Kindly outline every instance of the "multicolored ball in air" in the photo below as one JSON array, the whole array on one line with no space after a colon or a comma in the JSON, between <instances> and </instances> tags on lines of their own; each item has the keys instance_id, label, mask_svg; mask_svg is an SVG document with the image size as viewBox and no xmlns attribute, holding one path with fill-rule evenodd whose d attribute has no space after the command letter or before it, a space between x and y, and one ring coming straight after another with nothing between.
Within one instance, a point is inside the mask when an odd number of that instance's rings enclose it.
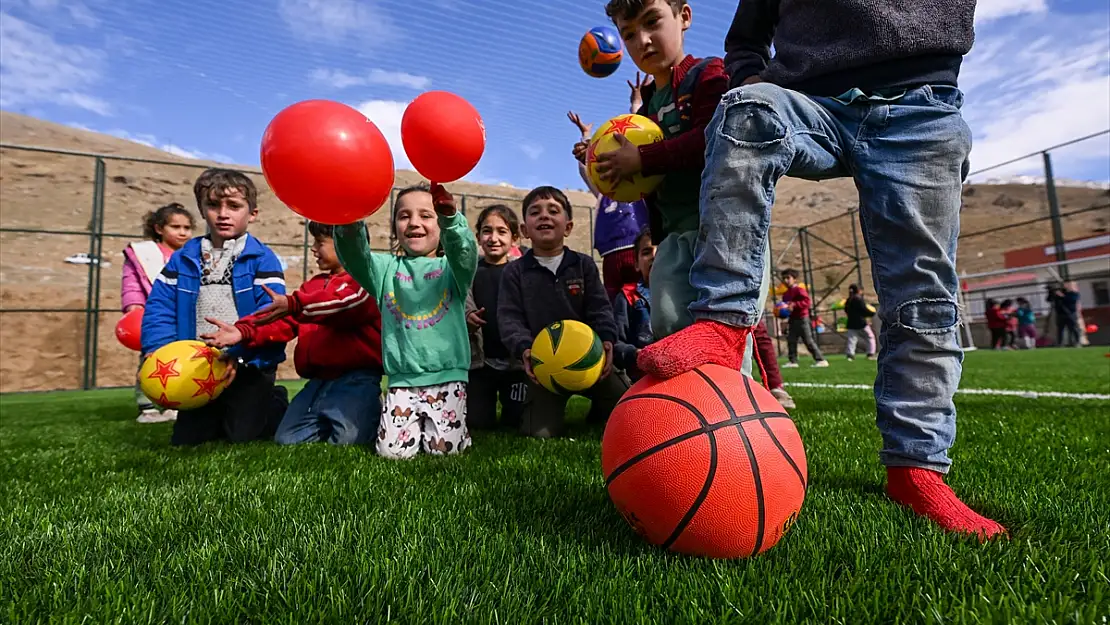
<instances>
[{"instance_id":1,"label":"multicolored ball in air","mask_svg":"<svg viewBox=\"0 0 1110 625\"><path fill-rule=\"evenodd\" d=\"M580 65L585 73L593 77L600 78L606 77L614 73L619 66L623 55L623 51L619 34L614 28L606 26L599 26L589 30L582 38L579 45L578 53Z\"/></svg>"}]
</instances>

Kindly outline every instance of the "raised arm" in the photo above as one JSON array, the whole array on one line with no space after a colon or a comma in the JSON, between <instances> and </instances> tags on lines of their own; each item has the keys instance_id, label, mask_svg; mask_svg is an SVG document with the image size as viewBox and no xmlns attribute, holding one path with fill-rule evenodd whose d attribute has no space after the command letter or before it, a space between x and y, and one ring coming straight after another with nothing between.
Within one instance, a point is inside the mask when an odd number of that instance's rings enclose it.
<instances>
[{"instance_id":1,"label":"raised arm","mask_svg":"<svg viewBox=\"0 0 1110 625\"><path fill-rule=\"evenodd\" d=\"M333 230L334 243L337 255L345 270L366 290L375 298L380 297L389 256L372 252L369 243L366 227L361 221L356 223L335 226Z\"/></svg>"}]
</instances>

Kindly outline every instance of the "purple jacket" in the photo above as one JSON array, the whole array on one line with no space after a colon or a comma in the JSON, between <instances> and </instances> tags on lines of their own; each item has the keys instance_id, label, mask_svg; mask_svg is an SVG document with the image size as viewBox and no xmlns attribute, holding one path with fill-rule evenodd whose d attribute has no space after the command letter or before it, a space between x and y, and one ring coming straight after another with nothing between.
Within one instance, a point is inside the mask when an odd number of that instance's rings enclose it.
<instances>
[{"instance_id":1,"label":"purple jacket","mask_svg":"<svg viewBox=\"0 0 1110 625\"><path fill-rule=\"evenodd\" d=\"M121 309L126 310L129 306L136 305L144 306L152 288L152 284L143 269L133 248L129 245L124 250L125 259L122 268L121 293ZM168 247L158 244L163 256L163 262L168 261L173 252Z\"/></svg>"},{"instance_id":2,"label":"purple jacket","mask_svg":"<svg viewBox=\"0 0 1110 625\"><path fill-rule=\"evenodd\" d=\"M595 211L594 234L593 246L603 258L614 252L634 247L638 234L649 225L647 204L642 199L632 203L624 202L616 202L602 195L594 188L585 171L585 167L580 165L580 173L591 191L599 200Z\"/></svg>"}]
</instances>

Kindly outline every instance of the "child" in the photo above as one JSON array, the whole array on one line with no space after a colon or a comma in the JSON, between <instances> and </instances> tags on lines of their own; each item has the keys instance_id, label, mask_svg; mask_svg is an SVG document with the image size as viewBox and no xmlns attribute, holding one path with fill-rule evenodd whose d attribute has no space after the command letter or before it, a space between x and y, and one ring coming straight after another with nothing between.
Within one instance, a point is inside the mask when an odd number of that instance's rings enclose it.
<instances>
[{"instance_id":1,"label":"child","mask_svg":"<svg viewBox=\"0 0 1110 625\"><path fill-rule=\"evenodd\" d=\"M155 280L174 252L179 249L190 239L195 223L192 215L180 203L171 203L146 214L143 221L143 233L146 241L130 243L124 250L125 259L122 268L121 293L121 305L123 312L127 313L137 308L144 308ZM155 423L176 420L177 410L159 410L142 391L137 379L135 389L139 413L137 423ZM143 361L140 357L139 369Z\"/></svg>"},{"instance_id":2,"label":"child","mask_svg":"<svg viewBox=\"0 0 1110 625\"><path fill-rule=\"evenodd\" d=\"M1022 347L1026 349L1035 349L1037 334L1036 327L1036 317L1034 312L1031 307L1031 303L1025 297L1018 297L1016 300L1018 306L1015 314L1018 324L1018 336L1021 341Z\"/></svg>"},{"instance_id":3,"label":"child","mask_svg":"<svg viewBox=\"0 0 1110 625\"><path fill-rule=\"evenodd\" d=\"M528 379L517 359L512 358L501 340L497 313L501 278L510 260L511 251L518 245L520 234L519 220L513 209L501 204L494 204L483 209L476 222L479 246L483 254L478 266L466 304L466 320L470 332L471 354L470 377L467 392L467 424L472 429L493 429L497 423L497 404L500 397L501 409L501 425L518 430L528 387Z\"/></svg>"},{"instance_id":4,"label":"child","mask_svg":"<svg viewBox=\"0 0 1110 625\"><path fill-rule=\"evenodd\" d=\"M558 436L563 430L567 397L553 394L538 384L532 372L530 347L535 337L548 325L556 321L572 319L586 323L598 334L604 344L605 362L601 379L584 394L593 400L587 420L592 423L604 422L629 385L622 375L612 372L614 345L618 338L611 305L600 279L595 262L589 257L570 250L564 244L573 227L571 204L566 196L557 188L542 186L532 190L524 199L525 234L530 237L533 248L520 259L505 267L498 303L498 322L502 341L512 357L520 360L531 381L523 412L521 430L524 435L545 438Z\"/></svg>"},{"instance_id":5,"label":"child","mask_svg":"<svg viewBox=\"0 0 1110 625\"><path fill-rule=\"evenodd\" d=\"M628 348L618 351L614 357L617 366L627 371L633 382L643 376L636 368L635 361L639 350L648 345L654 340L651 327L650 272L655 256L656 246L652 243L650 230L645 227L635 241L636 268L642 277L638 284L625 285L614 299L613 308L619 342Z\"/></svg>"},{"instance_id":6,"label":"child","mask_svg":"<svg viewBox=\"0 0 1110 625\"><path fill-rule=\"evenodd\" d=\"M692 13L687 0L610 0L605 10L621 33L629 54L639 69L652 77L650 85L633 85L633 100L640 93L644 104L635 112L655 120L664 132L664 141L636 147L619 135L620 149L598 155L597 170L604 179L616 180L640 173L646 176L664 175L664 179L647 201L648 215L653 242L659 245L651 279L653 298L651 325L656 338L666 337L692 322L687 306L698 297L689 282L689 273L700 222L698 208L705 154L705 130L721 97L729 86L722 59L714 57L699 59L684 52L684 33L691 25Z\"/></svg>"},{"instance_id":7,"label":"child","mask_svg":"<svg viewBox=\"0 0 1110 625\"><path fill-rule=\"evenodd\" d=\"M477 266L477 246L463 214L457 211L452 195L440 185L407 187L396 194L392 228L400 253L371 253L366 229L360 222L334 228L336 249L343 266L384 308L382 319L383 365L389 381L375 448L379 455L395 459L410 459L421 451L437 455L462 453L471 443L467 427L467 383L470 358L464 306Z\"/></svg>"},{"instance_id":8,"label":"child","mask_svg":"<svg viewBox=\"0 0 1110 625\"><path fill-rule=\"evenodd\" d=\"M377 434L381 411L382 360L381 355L381 316L375 301L343 268L335 252L332 226L309 221L308 229L313 238L312 252L322 273L314 276L288 297L267 290L273 299L271 304L231 325L218 320L212 320L221 330L201 336L211 345L219 347L241 344L251 349L274 343L285 343L298 336L293 359L298 375L310 380L290 403L277 429L275 439L280 445L325 441L338 445L367 443Z\"/></svg>"},{"instance_id":9,"label":"child","mask_svg":"<svg viewBox=\"0 0 1110 625\"><path fill-rule=\"evenodd\" d=\"M1012 299L1006 298L999 306L1006 321L1005 336L1005 348L1009 350L1016 350L1016 343L1018 324L1018 320L1016 316L1016 309Z\"/></svg>"},{"instance_id":10,"label":"child","mask_svg":"<svg viewBox=\"0 0 1110 625\"><path fill-rule=\"evenodd\" d=\"M568 117L581 131L581 139L574 147L573 154L579 162L579 173L596 200L594 231L594 246L602 258L602 275L604 286L612 301L625 286L635 287L641 275L637 270L638 260L634 248L638 234L648 226L647 207L643 200L632 202L617 202L601 194L587 174L585 162L588 143L591 137L592 125L583 123L575 112L568 112ZM631 112L637 112L635 107Z\"/></svg>"},{"instance_id":11,"label":"child","mask_svg":"<svg viewBox=\"0 0 1110 625\"><path fill-rule=\"evenodd\" d=\"M701 235L689 279L699 298L689 307L696 323L642 350L639 368L658 377L672 377L708 362L734 368L761 312L765 248L776 184L785 175L814 179L853 176L860 195L860 220L871 257L883 323L875 397L883 448L880 457L887 468L887 491L893 500L949 530L988 537L1006 533L1001 525L970 510L944 482L956 429L954 395L960 379L962 352L959 341L958 279L955 270L962 182L967 173L972 134L960 114L963 97L957 86L958 69L974 38L974 1L864 2L853 0L783 3L767 0L742 0L724 45L732 89L722 100L706 130L704 193L700 199Z\"/></svg>"},{"instance_id":12,"label":"child","mask_svg":"<svg viewBox=\"0 0 1110 625\"><path fill-rule=\"evenodd\" d=\"M986 301L986 309L985 314L987 322L987 326L991 335L991 345L993 349L998 350L1005 349L1006 343L1007 320L1005 314L999 302L993 298Z\"/></svg>"},{"instance_id":13,"label":"child","mask_svg":"<svg viewBox=\"0 0 1110 625\"><path fill-rule=\"evenodd\" d=\"M214 320L231 324L273 302L270 292L285 294L284 276L276 254L246 231L258 214L256 188L248 176L232 170L213 168L202 173L193 186L197 205L208 226L208 234L188 241L169 261L155 281L144 315L142 327L142 349L144 356L173 341L194 339L217 330ZM199 409L178 412L171 439L172 445L192 445L222 439L237 443L271 437L288 404L287 390L275 385L277 365L285 359L284 343L276 343L254 350L235 345L224 353L230 361L228 386L220 396Z\"/></svg>"},{"instance_id":14,"label":"child","mask_svg":"<svg viewBox=\"0 0 1110 625\"><path fill-rule=\"evenodd\" d=\"M811 300L806 289L798 283L799 273L793 269L785 269L780 275L782 282L787 288L781 299L789 306L790 313L787 337L789 363L783 366L790 368L798 367L797 343L800 337L816 362L812 367L828 367L829 365L813 337L810 319Z\"/></svg>"},{"instance_id":15,"label":"child","mask_svg":"<svg viewBox=\"0 0 1110 625\"><path fill-rule=\"evenodd\" d=\"M867 304L862 295L863 291L859 285L852 283L849 287L849 294L844 307L847 318L846 328L847 332L846 349L846 356L849 361L854 360L855 348L858 340L862 338L865 344L867 357L870 361L876 359L876 347L873 334L868 319L874 315L876 311Z\"/></svg>"}]
</instances>

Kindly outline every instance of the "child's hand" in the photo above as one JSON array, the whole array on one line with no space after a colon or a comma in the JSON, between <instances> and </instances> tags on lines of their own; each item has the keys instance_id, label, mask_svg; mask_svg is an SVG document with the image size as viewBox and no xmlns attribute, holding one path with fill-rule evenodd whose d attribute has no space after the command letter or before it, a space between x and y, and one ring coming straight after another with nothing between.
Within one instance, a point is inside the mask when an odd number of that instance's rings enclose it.
<instances>
[{"instance_id":1,"label":"child's hand","mask_svg":"<svg viewBox=\"0 0 1110 625\"><path fill-rule=\"evenodd\" d=\"M538 385L539 383L532 368L531 359L531 349L526 349L523 354L522 361L524 370L532 382Z\"/></svg>"},{"instance_id":2,"label":"child's hand","mask_svg":"<svg viewBox=\"0 0 1110 625\"><path fill-rule=\"evenodd\" d=\"M581 163L585 163L589 145L587 141L583 140L576 143L573 148L572 153L575 158Z\"/></svg>"},{"instance_id":3,"label":"child's hand","mask_svg":"<svg viewBox=\"0 0 1110 625\"><path fill-rule=\"evenodd\" d=\"M613 343L608 341L603 342L603 346L605 357L601 378L604 378L611 374L613 363Z\"/></svg>"},{"instance_id":4,"label":"child's hand","mask_svg":"<svg viewBox=\"0 0 1110 625\"><path fill-rule=\"evenodd\" d=\"M144 307L144 306L140 304L133 304L128 306L124 309L124 313L130 313L132 310L145 308Z\"/></svg>"},{"instance_id":5,"label":"child's hand","mask_svg":"<svg viewBox=\"0 0 1110 625\"><path fill-rule=\"evenodd\" d=\"M581 121L580 117L574 111L568 111L567 115L571 122L577 126L580 131L583 138L589 137L593 128L593 124L587 124Z\"/></svg>"},{"instance_id":6,"label":"child's hand","mask_svg":"<svg viewBox=\"0 0 1110 625\"><path fill-rule=\"evenodd\" d=\"M284 317L288 315L290 311L289 299L287 295L278 294L265 285L261 285L262 289L272 298L272 302L259 310L257 314L256 324L262 325Z\"/></svg>"},{"instance_id":7,"label":"child's hand","mask_svg":"<svg viewBox=\"0 0 1110 625\"><path fill-rule=\"evenodd\" d=\"M237 374L238 360L232 358L225 353L220 356L219 360L227 364L227 368L224 375L221 379L221 381L225 381L228 386L233 382Z\"/></svg>"},{"instance_id":8,"label":"child's hand","mask_svg":"<svg viewBox=\"0 0 1110 625\"><path fill-rule=\"evenodd\" d=\"M217 326L218 330L214 332L205 334L201 334L199 338L203 339L207 345L218 348L222 348L238 344L243 338L242 333L235 327L217 319L205 317L205 321Z\"/></svg>"},{"instance_id":9,"label":"child's hand","mask_svg":"<svg viewBox=\"0 0 1110 625\"><path fill-rule=\"evenodd\" d=\"M625 178L629 178L642 170L642 164L638 146L631 143L624 135L616 134L614 138L620 146L615 150L597 155L597 161L596 170L602 179L611 182L616 182Z\"/></svg>"},{"instance_id":10,"label":"child's hand","mask_svg":"<svg viewBox=\"0 0 1110 625\"><path fill-rule=\"evenodd\" d=\"M630 88L630 113L634 114L642 107L642 97L641 90L645 87L653 82L653 77L650 75L645 75L642 81L640 72L636 73L636 82L627 81Z\"/></svg>"},{"instance_id":11,"label":"child's hand","mask_svg":"<svg viewBox=\"0 0 1110 625\"><path fill-rule=\"evenodd\" d=\"M432 183L431 188L431 192L435 209L438 214L445 217L450 217L456 214L456 206L452 195L441 185L437 183Z\"/></svg>"},{"instance_id":12,"label":"child's hand","mask_svg":"<svg viewBox=\"0 0 1110 625\"><path fill-rule=\"evenodd\" d=\"M485 312L485 308L483 307L469 313L466 317L466 322L472 333L476 332L487 323L481 316Z\"/></svg>"}]
</instances>

